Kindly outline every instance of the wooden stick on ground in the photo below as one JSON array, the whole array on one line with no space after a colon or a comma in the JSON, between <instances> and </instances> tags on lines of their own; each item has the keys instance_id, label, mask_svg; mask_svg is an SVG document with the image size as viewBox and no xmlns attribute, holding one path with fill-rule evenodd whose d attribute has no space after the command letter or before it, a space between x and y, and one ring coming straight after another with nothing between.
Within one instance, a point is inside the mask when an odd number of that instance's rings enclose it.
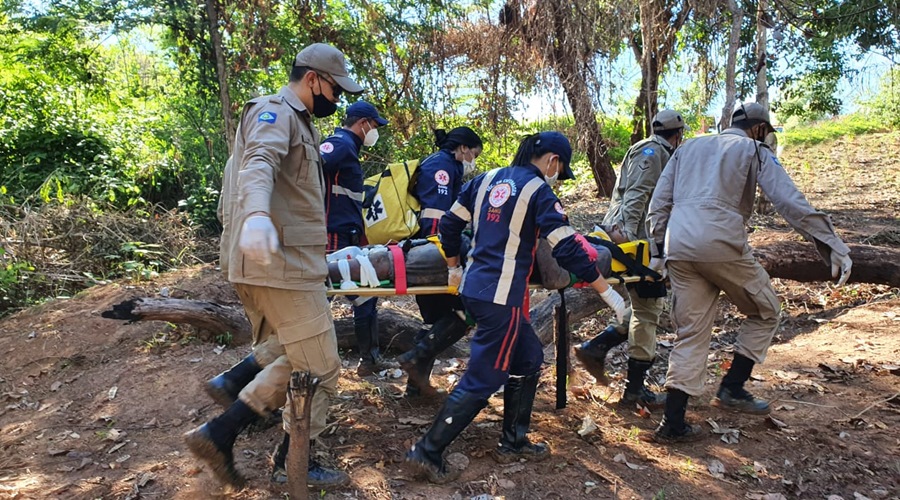
<instances>
[{"instance_id":1,"label":"wooden stick on ground","mask_svg":"<svg viewBox=\"0 0 900 500\"><path fill-rule=\"evenodd\" d=\"M308 467L310 452L310 420L312 400L320 380L314 377L308 372L295 372L291 374L290 386L288 392L289 403L291 407L291 434L286 466L288 481L288 492L292 500L308 500L309 496L307 483Z\"/></svg>"}]
</instances>

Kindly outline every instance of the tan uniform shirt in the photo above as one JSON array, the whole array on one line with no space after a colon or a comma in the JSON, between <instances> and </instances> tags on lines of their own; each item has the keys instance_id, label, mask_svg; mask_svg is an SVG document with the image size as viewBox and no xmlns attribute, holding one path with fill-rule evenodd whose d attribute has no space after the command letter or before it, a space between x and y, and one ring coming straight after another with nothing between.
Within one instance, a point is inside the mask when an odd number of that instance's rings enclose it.
<instances>
[{"instance_id":1,"label":"tan uniform shirt","mask_svg":"<svg viewBox=\"0 0 900 500\"><path fill-rule=\"evenodd\" d=\"M813 209L767 146L749 138L742 130L731 128L720 134L700 137L688 141L675 152L661 176L651 199L649 219L652 236L657 243L665 242L667 260L718 262L736 260L750 254L746 224L752 212L757 184L772 202L777 211L807 240L814 241L826 263L830 263L830 251L847 256L849 249L836 234L829 217Z\"/></svg>"},{"instance_id":2,"label":"tan uniform shirt","mask_svg":"<svg viewBox=\"0 0 900 500\"><path fill-rule=\"evenodd\" d=\"M647 221L649 201L659 178L670 157L667 148L672 149L671 144L661 137L654 135L633 145L627 153L620 168L615 190L612 195L609 208L603 221L606 225L617 224L629 240L648 239Z\"/></svg>"},{"instance_id":3,"label":"tan uniform shirt","mask_svg":"<svg viewBox=\"0 0 900 500\"><path fill-rule=\"evenodd\" d=\"M256 98L245 104L236 136L233 154L226 165L221 196L221 215L223 233L220 244L220 266L231 282L295 290L324 290L327 267L325 259L326 231L323 203L324 184L318 148L320 135L310 121L308 111L293 91L284 86L278 94ZM264 266L244 256L239 247L240 230L246 217L256 211L268 212L278 232L281 245L272 257L270 265Z\"/></svg>"}]
</instances>

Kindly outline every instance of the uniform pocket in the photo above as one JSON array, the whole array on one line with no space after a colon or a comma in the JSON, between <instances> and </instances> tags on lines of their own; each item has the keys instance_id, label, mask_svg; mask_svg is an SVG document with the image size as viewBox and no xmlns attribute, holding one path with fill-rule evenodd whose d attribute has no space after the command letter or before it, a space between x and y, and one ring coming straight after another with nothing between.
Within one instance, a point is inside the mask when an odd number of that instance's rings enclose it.
<instances>
[{"instance_id":1,"label":"uniform pocket","mask_svg":"<svg viewBox=\"0 0 900 500\"><path fill-rule=\"evenodd\" d=\"M765 320L775 318L780 314L781 304L770 282L768 275L763 273L744 285L744 289L751 301L756 305L759 317Z\"/></svg>"},{"instance_id":2,"label":"uniform pocket","mask_svg":"<svg viewBox=\"0 0 900 500\"><path fill-rule=\"evenodd\" d=\"M327 238L326 228L322 225L311 223L288 225L282 228L285 259L285 278L299 278L311 280L324 280L327 274L327 264L325 258Z\"/></svg>"},{"instance_id":3,"label":"uniform pocket","mask_svg":"<svg viewBox=\"0 0 900 500\"><path fill-rule=\"evenodd\" d=\"M319 179L319 162L320 160L318 147L314 144L304 142L300 145L303 151L303 157L299 166L298 171L297 184L304 184L313 182L318 183Z\"/></svg>"}]
</instances>

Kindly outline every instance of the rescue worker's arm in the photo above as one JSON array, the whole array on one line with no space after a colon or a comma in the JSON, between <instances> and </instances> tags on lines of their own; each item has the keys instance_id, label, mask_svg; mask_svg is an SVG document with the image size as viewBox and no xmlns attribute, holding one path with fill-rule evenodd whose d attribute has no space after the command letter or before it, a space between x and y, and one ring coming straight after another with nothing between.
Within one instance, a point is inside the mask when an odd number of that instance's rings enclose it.
<instances>
[{"instance_id":1,"label":"rescue worker's arm","mask_svg":"<svg viewBox=\"0 0 900 500\"><path fill-rule=\"evenodd\" d=\"M659 149L646 146L631 159L622 200L621 211L621 229L630 241L637 240L640 225L645 223L643 217L653 191L662 171L662 153Z\"/></svg>"},{"instance_id":2,"label":"rescue worker's arm","mask_svg":"<svg viewBox=\"0 0 900 500\"><path fill-rule=\"evenodd\" d=\"M601 276L599 271L577 238L575 230L569 225L564 209L550 187L545 185L538 189L531 201L536 215L536 221L541 237L546 238L552 250L552 254L562 267L576 275L580 280L591 283L597 281Z\"/></svg>"},{"instance_id":3,"label":"rescue worker's arm","mask_svg":"<svg viewBox=\"0 0 900 500\"><path fill-rule=\"evenodd\" d=\"M274 106L267 101L247 108L241 126L245 131L245 147L243 157L240 158L237 190L241 212L244 216L258 212L268 214L270 210L270 200L273 189L275 176L290 148L291 140L289 117L285 116L281 107Z\"/></svg>"},{"instance_id":4,"label":"rescue worker's arm","mask_svg":"<svg viewBox=\"0 0 900 500\"><path fill-rule=\"evenodd\" d=\"M665 242L667 227L673 204L673 193L674 181L679 169L679 151L676 151L670 159L665 170L663 170L658 181L650 201L648 217L649 232L657 247L661 247Z\"/></svg>"},{"instance_id":5,"label":"rescue worker's arm","mask_svg":"<svg viewBox=\"0 0 900 500\"><path fill-rule=\"evenodd\" d=\"M826 264L835 264L848 259L850 248L837 236L829 216L814 209L798 189L770 149L763 144L759 148L760 159L762 160L757 178L757 182L764 194L772 201L773 205L786 221L806 239L815 243L816 247ZM837 264L841 271L849 275L849 261L845 270L843 265Z\"/></svg>"},{"instance_id":6,"label":"rescue worker's arm","mask_svg":"<svg viewBox=\"0 0 900 500\"><path fill-rule=\"evenodd\" d=\"M339 171L346 162L348 156L351 156L349 151L340 144L340 142L332 138L328 138L320 145L319 149L323 164L323 170L328 174L333 175Z\"/></svg>"},{"instance_id":7,"label":"rescue worker's arm","mask_svg":"<svg viewBox=\"0 0 900 500\"><path fill-rule=\"evenodd\" d=\"M463 186L459 196L450 209L441 219L439 225L439 231L441 243L447 261L448 267L455 267L459 265L459 255L462 242L461 235L466 226L472 221L472 213L475 198L474 194L477 190L476 186L480 186L484 176L480 176Z\"/></svg>"}]
</instances>

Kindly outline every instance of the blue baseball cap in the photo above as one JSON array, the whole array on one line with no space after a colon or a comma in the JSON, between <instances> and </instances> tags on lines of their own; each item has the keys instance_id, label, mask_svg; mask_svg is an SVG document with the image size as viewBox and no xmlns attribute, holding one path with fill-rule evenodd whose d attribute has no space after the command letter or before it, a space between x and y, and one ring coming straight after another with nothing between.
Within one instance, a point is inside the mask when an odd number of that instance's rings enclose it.
<instances>
[{"instance_id":1,"label":"blue baseball cap","mask_svg":"<svg viewBox=\"0 0 900 500\"><path fill-rule=\"evenodd\" d=\"M559 180L576 179L570 167L570 163L572 155L572 149L569 141L562 133L555 131L549 131L540 133L535 145L540 151L558 154L563 164L563 170L559 175Z\"/></svg>"},{"instance_id":2,"label":"blue baseball cap","mask_svg":"<svg viewBox=\"0 0 900 500\"><path fill-rule=\"evenodd\" d=\"M379 127L388 124L388 121L380 116L376 108L371 104L362 100L358 100L352 104L347 108L346 115L349 116L374 119Z\"/></svg>"}]
</instances>

